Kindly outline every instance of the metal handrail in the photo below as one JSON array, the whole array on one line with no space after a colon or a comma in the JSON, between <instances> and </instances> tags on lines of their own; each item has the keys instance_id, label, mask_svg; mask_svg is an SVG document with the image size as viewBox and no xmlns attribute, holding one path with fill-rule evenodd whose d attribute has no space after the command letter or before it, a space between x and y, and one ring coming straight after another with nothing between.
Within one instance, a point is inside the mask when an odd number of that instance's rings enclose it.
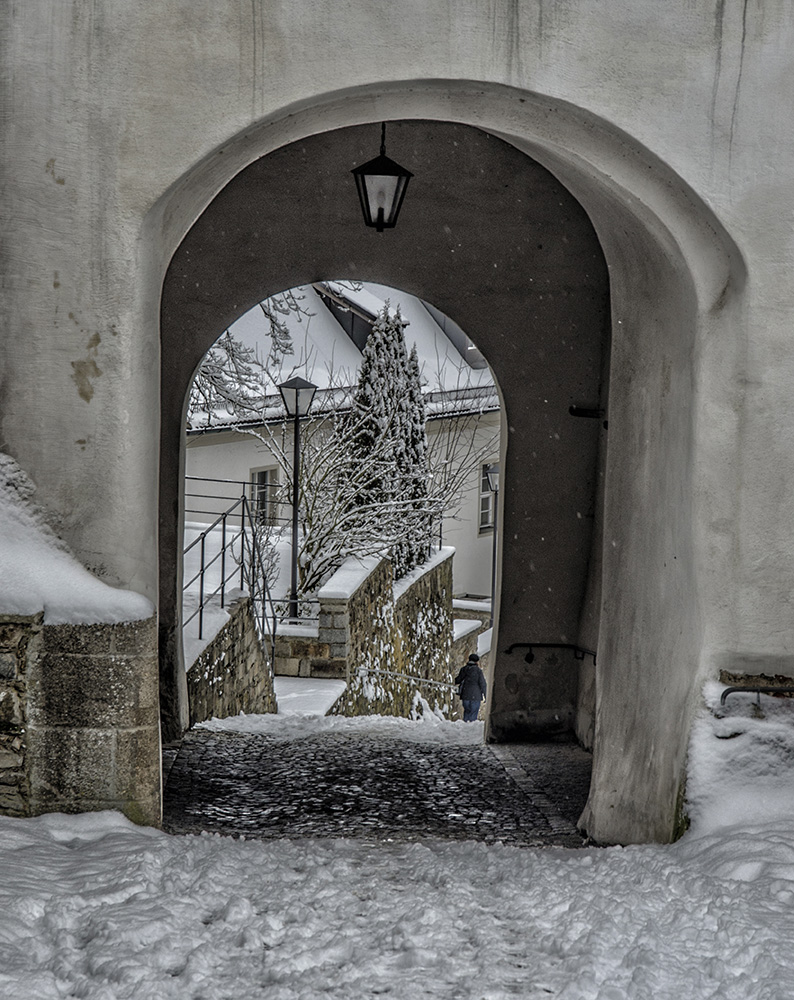
<instances>
[{"instance_id":1,"label":"metal handrail","mask_svg":"<svg viewBox=\"0 0 794 1000\"><path fill-rule=\"evenodd\" d=\"M261 592L259 596L260 616L258 624L261 636L265 636L268 617L266 613L266 606L270 609L271 666L274 667L277 619L275 607L267 580L263 573L256 574L257 560L260 568L265 565L256 531L256 525L250 511L250 501L243 494L241 501L250 529L248 536L242 529L243 549L248 544L250 556L250 568L249 591L256 606L257 599L257 582ZM241 552L241 590L243 588L245 561Z\"/></svg>"},{"instance_id":2,"label":"metal handrail","mask_svg":"<svg viewBox=\"0 0 794 1000\"><path fill-rule=\"evenodd\" d=\"M188 582L183 585L183 589L186 589L199 578L203 570L207 569L220 559L223 563L225 560L225 554L226 548L232 547L235 541L240 538L242 533L238 531L238 534L227 543L222 543L222 547L216 555L208 561L202 559L202 568ZM224 579L225 575L222 568L221 578ZM220 588L216 588L212 596L217 593Z\"/></svg>"},{"instance_id":3,"label":"metal handrail","mask_svg":"<svg viewBox=\"0 0 794 1000\"><path fill-rule=\"evenodd\" d=\"M722 693L720 699L720 705L723 707L728 696L735 693L755 693L760 696L760 694L790 694L794 695L794 686L734 686L726 688Z\"/></svg>"},{"instance_id":4,"label":"metal handrail","mask_svg":"<svg viewBox=\"0 0 794 1000\"><path fill-rule=\"evenodd\" d=\"M193 476L186 475L184 480L194 482L204 482L221 483L229 485L242 486L244 490L251 487L251 482L248 480L231 480L218 478ZM282 484L262 484L267 487L277 487Z\"/></svg>"},{"instance_id":5,"label":"metal handrail","mask_svg":"<svg viewBox=\"0 0 794 1000\"><path fill-rule=\"evenodd\" d=\"M215 482L226 483L234 485L245 486L249 485L248 480L232 480L208 477L200 476L195 476L185 475L185 481L200 482Z\"/></svg>"},{"instance_id":6,"label":"metal handrail","mask_svg":"<svg viewBox=\"0 0 794 1000\"><path fill-rule=\"evenodd\" d=\"M262 574L257 572L257 564L261 568L264 562L256 530L256 523L251 511L251 500L244 494L200 533L183 551L183 557L198 545L200 549L200 566L198 571L183 587L183 593L198 580L199 586L199 606L183 623L183 627L198 616L198 638L202 640L204 610L210 600L220 593L220 606L224 608L226 590L232 577L240 570L240 590L248 590L252 600L256 625L262 639L269 638L271 645L271 670L274 665L277 623L278 618L268 583ZM220 559L221 563L220 584L209 595L205 591L205 578L207 570ZM207 536L221 525L221 543L219 551L208 561L205 556ZM239 517L240 525L227 540L227 522L230 516ZM231 574L227 574L226 562L227 551L231 551L235 565ZM239 563L234 553L234 546L239 540L240 544Z\"/></svg>"},{"instance_id":7,"label":"metal handrail","mask_svg":"<svg viewBox=\"0 0 794 1000\"><path fill-rule=\"evenodd\" d=\"M239 499L229 508L220 515L205 529L200 534L192 543L184 548L183 555L186 554L210 532L220 524L242 504L245 499L244 496Z\"/></svg>"},{"instance_id":8,"label":"metal handrail","mask_svg":"<svg viewBox=\"0 0 794 1000\"><path fill-rule=\"evenodd\" d=\"M538 648L547 648L568 649L573 650L575 659L583 660L585 655L590 655L593 659L593 664L596 665L596 651L585 648L576 644L562 643L552 643L533 642L529 643L512 643L504 652L509 656L516 648L527 648L528 652L525 657L526 663L532 663L534 659L533 649Z\"/></svg>"},{"instance_id":9,"label":"metal handrail","mask_svg":"<svg viewBox=\"0 0 794 1000\"><path fill-rule=\"evenodd\" d=\"M187 489L184 494L186 503L184 510L185 515L194 515L202 519L198 523L202 525L206 523L202 518L215 517L206 530L210 530L218 525L221 518L225 516L234 520L240 519L242 525L242 510L235 515L233 508L241 504L241 500L227 494L205 491L193 492ZM191 476L185 476L186 480L199 483L215 483L233 487L246 498L249 504L256 510L264 500L268 505L282 506L277 494L285 488L281 483L265 483L256 485L256 495L251 495L254 491L254 485L250 481ZM265 522L273 527L288 523L288 519L282 515L269 511ZM217 502L233 503L231 507L218 514ZM213 504L214 509L206 509L206 504L198 505L202 501ZM265 500L261 495L262 491L267 491L268 496ZM260 519L258 513L255 519L258 523ZM196 506L188 505L191 500ZM199 544L197 538L193 544Z\"/></svg>"},{"instance_id":10,"label":"metal handrail","mask_svg":"<svg viewBox=\"0 0 794 1000\"><path fill-rule=\"evenodd\" d=\"M363 676L363 673L383 675L399 679L407 682L411 682L454 691L457 692L459 686L453 683L434 681L430 679L402 673L364 667L360 671L358 676Z\"/></svg>"}]
</instances>

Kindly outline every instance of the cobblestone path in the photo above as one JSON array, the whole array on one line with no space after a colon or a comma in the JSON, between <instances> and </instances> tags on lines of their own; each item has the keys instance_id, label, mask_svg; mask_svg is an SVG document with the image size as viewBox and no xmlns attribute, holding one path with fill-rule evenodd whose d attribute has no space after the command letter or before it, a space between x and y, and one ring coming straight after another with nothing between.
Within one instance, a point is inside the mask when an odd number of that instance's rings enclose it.
<instances>
[{"instance_id":1,"label":"cobblestone path","mask_svg":"<svg viewBox=\"0 0 794 1000\"><path fill-rule=\"evenodd\" d=\"M516 845L578 847L584 842L574 826L585 803L590 780L590 755L574 744L510 745L443 745L331 732L283 742L266 735L193 730L186 735L177 752L171 751L165 793L164 828L171 833L215 832L261 838L340 837L403 841L431 838L501 842Z\"/></svg>"}]
</instances>

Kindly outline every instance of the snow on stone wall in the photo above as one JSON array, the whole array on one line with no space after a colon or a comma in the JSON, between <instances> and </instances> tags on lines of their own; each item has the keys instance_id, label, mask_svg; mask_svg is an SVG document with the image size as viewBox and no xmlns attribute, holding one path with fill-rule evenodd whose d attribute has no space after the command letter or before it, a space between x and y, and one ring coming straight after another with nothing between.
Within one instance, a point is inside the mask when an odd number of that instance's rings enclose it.
<instances>
[{"instance_id":1,"label":"snow on stone wall","mask_svg":"<svg viewBox=\"0 0 794 1000\"><path fill-rule=\"evenodd\" d=\"M348 652L348 688L333 710L333 714L354 715L380 714L414 718L426 711L433 711L448 717L457 717L457 704L451 686L450 653L452 638L452 549L439 558L437 554L413 573L407 585L401 580L396 598L391 562L385 558L351 597L347 608L349 641Z\"/></svg>"},{"instance_id":2,"label":"snow on stone wall","mask_svg":"<svg viewBox=\"0 0 794 1000\"><path fill-rule=\"evenodd\" d=\"M48 523L44 512L33 498L37 488L11 456L0 454L0 612L29 616L43 611L45 624L117 622L136 621L149 618L154 610L152 603L140 594L110 586L89 572L74 556Z\"/></svg>"},{"instance_id":3,"label":"snow on stone wall","mask_svg":"<svg viewBox=\"0 0 794 1000\"><path fill-rule=\"evenodd\" d=\"M27 816L29 807L29 785L26 765L27 693L28 662L39 653L43 614L28 617L4 615L0 617L0 813L13 816Z\"/></svg>"},{"instance_id":4,"label":"snow on stone wall","mask_svg":"<svg viewBox=\"0 0 794 1000\"><path fill-rule=\"evenodd\" d=\"M250 597L243 597L228 608L229 619L188 670L187 677L191 725L214 717L223 718L243 712L247 714L263 714L277 712L273 683L273 677L256 630Z\"/></svg>"}]
</instances>

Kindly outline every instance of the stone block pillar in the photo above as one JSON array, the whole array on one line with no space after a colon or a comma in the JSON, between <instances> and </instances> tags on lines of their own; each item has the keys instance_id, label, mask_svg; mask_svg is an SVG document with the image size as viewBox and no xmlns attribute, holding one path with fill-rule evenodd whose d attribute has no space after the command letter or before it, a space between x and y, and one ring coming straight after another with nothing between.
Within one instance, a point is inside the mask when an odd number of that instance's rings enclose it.
<instances>
[{"instance_id":1,"label":"stone block pillar","mask_svg":"<svg viewBox=\"0 0 794 1000\"><path fill-rule=\"evenodd\" d=\"M320 598L319 625L319 636L320 642L328 646L328 662L326 666L329 675L334 672L341 676L345 676L347 667L351 641L349 599Z\"/></svg>"},{"instance_id":2,"label":"stone block pillar","mask_svg":"<svg viewBox=\"0 0 794 1000\"><path fill-rule=\"evenodd\" d=\"M161 771L156 618L123 624L44 625L37 656L30 658L27 667L27 745L26 768L29 785L29 815L53 811L74 812L117 809L137 823L159 825L161 818Z\"/></svg>"}]
</instances>

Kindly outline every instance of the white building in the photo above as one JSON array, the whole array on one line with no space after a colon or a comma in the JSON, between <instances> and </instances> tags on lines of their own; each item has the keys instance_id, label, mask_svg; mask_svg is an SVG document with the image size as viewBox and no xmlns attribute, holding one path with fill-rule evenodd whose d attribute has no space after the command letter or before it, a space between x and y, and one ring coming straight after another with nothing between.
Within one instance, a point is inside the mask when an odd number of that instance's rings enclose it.
<instances>
[{"instance_id":1,"label":"white building","mask_svg":"<svg viewBox=\"0 0 794 1000\"><path fill-rule=\"evenodd\" d=\"M446 514L436 537L456 549L453 568L455 595L487 597L491 594L494 515L494 499L484 474L484 467L499 462L499 399L492 375L479 351L454 322L412 295L375 284L326 283L295 290L302 311L284 315L295 349L278 368L268 370L273 382L273 394L264 402L264 421L244 420L227 411L194 414L187 428L185 502L186 525L209 523L243 494L255 502L259 516L275 524L289 524L290 508L283 486L286 472L269 445L266 427L280 426L285 412L274 386L297 373L319 386L311 410L317 417L346 404L356 380L364 346L374 318L387 301L409 322L405 332L407 348L416 345L424 382L429 450L453 466L453 475L461 477L461 504ZM244 315L229 328L233 336L267 359L273 345L264 311L257 307ZM288 558L282 558L275 593L285 592L288 573Z\"/></svg>"}]
</instances>

